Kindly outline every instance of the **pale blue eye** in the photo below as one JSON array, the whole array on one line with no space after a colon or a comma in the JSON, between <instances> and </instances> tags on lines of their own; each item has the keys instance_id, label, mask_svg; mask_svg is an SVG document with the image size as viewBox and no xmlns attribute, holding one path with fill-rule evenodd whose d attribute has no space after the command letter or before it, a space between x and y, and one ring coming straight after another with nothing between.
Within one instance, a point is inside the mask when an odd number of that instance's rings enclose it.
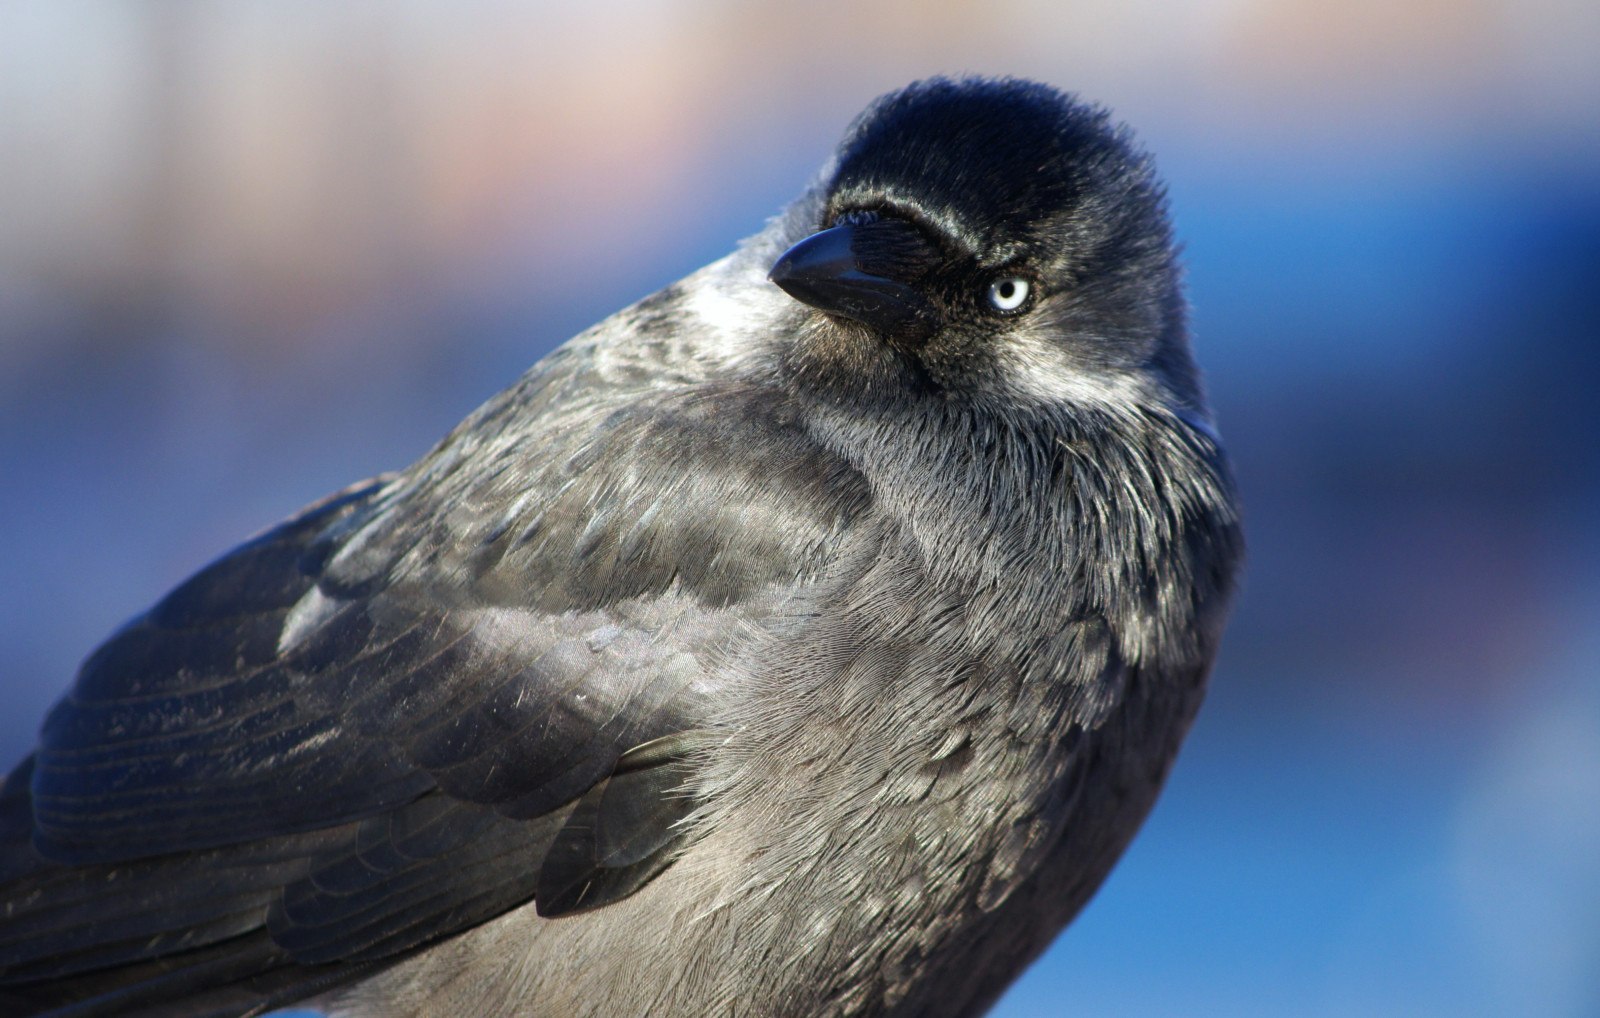
<instances>
[{"instance_id":1,"label":"pale blue eye","mask_svg":"<svg viewBox=\"0 0 1600 1018\"><path fill-rule=\"evenodd\" d=\"M1020 277L1005 277L996 280L990 284L987 294L987 298L991 306L997 310L1005 312L1013 311L1021 307L1027 300L1031 290L1029 281Z\"/></svg>"}]
</instances>

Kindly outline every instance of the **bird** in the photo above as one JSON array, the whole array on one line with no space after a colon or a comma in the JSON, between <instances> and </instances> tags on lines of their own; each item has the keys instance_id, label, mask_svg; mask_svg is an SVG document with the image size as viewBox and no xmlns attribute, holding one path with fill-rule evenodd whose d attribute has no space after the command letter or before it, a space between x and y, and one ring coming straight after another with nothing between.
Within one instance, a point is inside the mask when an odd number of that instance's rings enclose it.
<instances>
[{"instance_id":1,"label":"bird","mask_svg":"<svg viewBox=\"0 0 1600 1018\"><path fill-rule=\"evenodd\" d=\"M960 1016L980 1014L1086 905L1151 809L1203 696L1241 568L1243 541L1236 488L1191 349L1181 268L1164 189L1149 154L1105 109L1050 86L1017 78L933 77L872 101L804 192L732 253L578 334L473 413L411 467L346 488L221 556L105 640L43 722L36 748L0 785L0 1011L10 1015L245 1016L296 1004L339 1018L434 1016Z\"/></svg>"}]
</instances>

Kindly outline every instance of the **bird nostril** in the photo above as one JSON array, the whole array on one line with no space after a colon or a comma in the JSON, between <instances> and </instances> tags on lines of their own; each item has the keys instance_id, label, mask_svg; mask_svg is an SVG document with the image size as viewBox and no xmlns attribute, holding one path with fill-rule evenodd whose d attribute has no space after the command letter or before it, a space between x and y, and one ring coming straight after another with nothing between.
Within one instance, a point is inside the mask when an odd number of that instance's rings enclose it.
<instances>
[{"instance_id":1,"label":"bird nostril","mask_svg":"<svg viewBox=\"0 0 1600 1018\"><path fill-rule=\"evenodd\" d=\"M857 228L851 250L861 271L911 284L922 279L939 263L941 252L921 227L903 219L873 215L873 219Z\"/></svg>"}]
</instances>

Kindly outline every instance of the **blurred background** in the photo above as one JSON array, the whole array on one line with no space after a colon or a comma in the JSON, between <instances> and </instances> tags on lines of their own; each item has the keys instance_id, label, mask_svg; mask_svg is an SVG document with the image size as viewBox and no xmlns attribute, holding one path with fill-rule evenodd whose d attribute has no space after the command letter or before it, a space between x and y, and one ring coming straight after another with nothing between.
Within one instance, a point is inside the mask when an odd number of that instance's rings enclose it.
<instances>
[{"instance_id":1,"label":"blurred background","mask_svg":"<svg viewBox=\"0 0 1600 1018\"><path fill-rule=\"evenodd\" d=\"M1035 76L1111 106L1159 157L1186 250L1197 347L1247 501L1250 571L1207 704L1153 818L1095 902L1001 1003L997 1015L1600 1015L1600 6L1584 0L946 2L751 4L697 0L634 3L2 0L0 21L0 766L25 754L43 713L96 642L206 560L317 496L415 458L471 409L576 330L725 252L803 187L854 113L876 94L928 73L967 71Z\"/></svg>"}]
</instances>

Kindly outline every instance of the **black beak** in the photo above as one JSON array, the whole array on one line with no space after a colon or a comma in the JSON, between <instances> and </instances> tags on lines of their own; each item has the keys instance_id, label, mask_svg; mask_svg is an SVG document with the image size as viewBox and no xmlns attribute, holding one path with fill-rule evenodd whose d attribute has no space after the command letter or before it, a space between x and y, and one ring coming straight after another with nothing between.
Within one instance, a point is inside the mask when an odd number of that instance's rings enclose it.
<instances>
[{"instance_id":1,"label":"black beak","mask_svg":"<svg viewBox=\"0 0 1600 1018\"><path fill-rule=\"evenodd\" d=\"M797 243L778 259L769 274L770 281L801 302L821 310L861 322L893 340L916 343L926 339L936 327L937 313L923 293L901 281L861 270L858 252L861 231L874 229L874 224L847 224L826 229Z\"/></svg>"}]
</instances>

